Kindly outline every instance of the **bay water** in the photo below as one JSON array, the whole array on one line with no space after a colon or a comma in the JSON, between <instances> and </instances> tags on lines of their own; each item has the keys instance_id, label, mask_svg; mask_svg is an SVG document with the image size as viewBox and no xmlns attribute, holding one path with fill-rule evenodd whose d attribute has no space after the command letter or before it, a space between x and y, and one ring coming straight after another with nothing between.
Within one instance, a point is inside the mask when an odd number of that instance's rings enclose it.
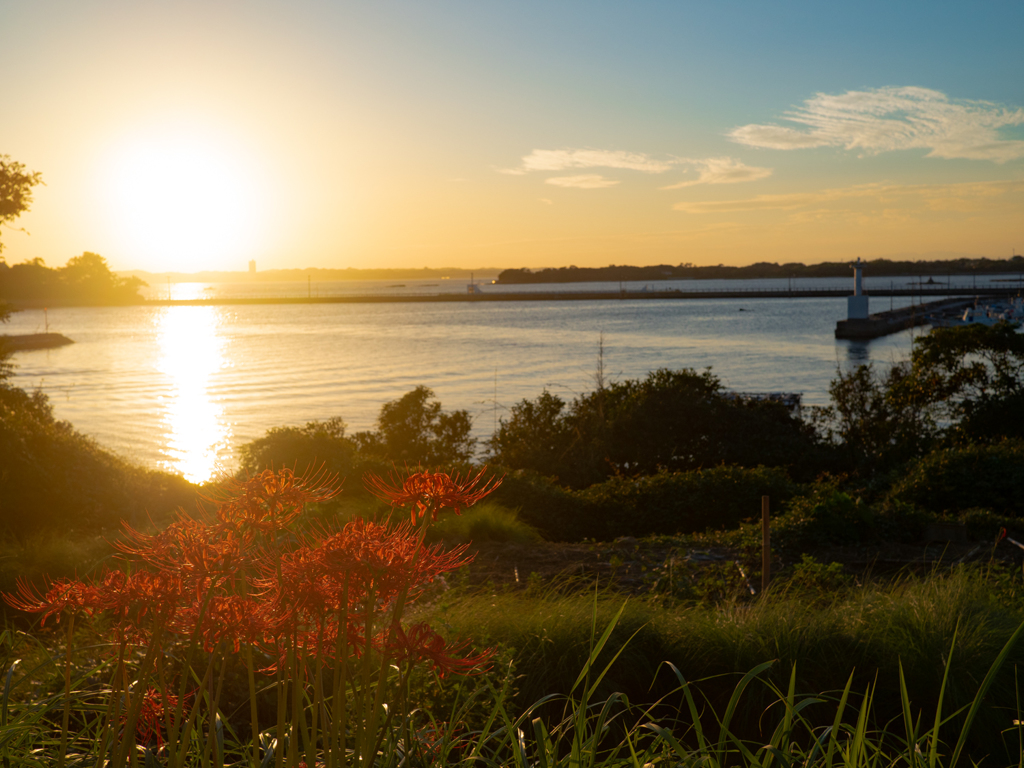
<instances>
[{"instance_id":1,"label":"bay water","mask_svg":"<svg viewBox=\"0 0 1024 768\"><path fill-rule=\"evenodd\" d=\"M446 409L466 409L473 415L475 436L486 440L514 404L547 390L567 400L594 389L599 347L603 345L604 373L609 381L639 378L658 368L709 368L734 392L801 392L805 406L827 404L827 390L838 369L872 361L884 365L909 356L914 330L865 343L834 340L835 321L845 318L846 299L738 299L565 301L104 307L22 311L14 314L4 333L60 332L76 342L61 348L16 353L14 383L27 389L41 388L50 398L56 415L111 450L144 465L178 472L197 482L237 468L237 447L275 427L340 416L352 431L372 428L380 406L422 384L432 388ZM302 295L314 291L311 282L256 286L190 284L169 286L175 298L227 295ZM402 285L366 282L316 286L323 293L441 292L437 281L406 281ZM872 312L905 305L912 300L874 298ZM593 283L530 288L534 290L600 290ZM442 287L464 293L467 280ZM729 281L757 287L764 281Z\"/></svg>"}]
</instances>

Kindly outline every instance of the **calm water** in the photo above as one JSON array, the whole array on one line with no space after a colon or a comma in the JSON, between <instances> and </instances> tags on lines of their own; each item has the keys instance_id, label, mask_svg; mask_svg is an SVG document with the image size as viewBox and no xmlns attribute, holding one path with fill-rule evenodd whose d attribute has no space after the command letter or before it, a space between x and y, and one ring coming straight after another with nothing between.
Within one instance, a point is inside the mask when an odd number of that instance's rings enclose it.
<instances>
[{"instance_id":1,"label":"calm water","mask_svg":"<svg viewBox=\"0 0 1024 768\"><path fill-rule=\"evenodd\" d=\"M16 353L16 384L28 388L40 387L50 396L56 413L104 446L147 465L178 471L197 481L234 468L236 447L274 427L341 415L352 431L371 428L380 406L422 383L432 387L446 409L465 408L474 415L476 435L485 439L508 408L523 398L535 398L545 388L567 399L593 388L599 341L603 334L606 376L613 379L644 377L652 368L710 367L729 389L741 391L803 392L805 404L823 404L837 366L906 358L912 339L909 331L865 344L834 340L835 321L845 316L845 299L632 301L192 307L67 308L48 311L49 328L77 341L61 349ZM30 333L44 330L43 311L27 311L15 314L5 333ZM192 285L178 292L218 294L225 288ZM404 290L428 292L438 289L408 281ZM889 309L889 299L874 299L871 311ZM301 295L306 284L274 289ZM466 280L453 288L464 292Z\"/></svg>"}]
</instances>

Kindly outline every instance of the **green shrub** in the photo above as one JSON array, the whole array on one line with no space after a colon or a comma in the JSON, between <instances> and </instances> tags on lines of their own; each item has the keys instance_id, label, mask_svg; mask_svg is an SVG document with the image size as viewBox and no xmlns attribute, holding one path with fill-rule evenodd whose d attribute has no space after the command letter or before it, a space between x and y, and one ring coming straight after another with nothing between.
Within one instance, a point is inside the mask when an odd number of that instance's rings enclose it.
<instances>
[{"instance_id":1,"label":"green shrub","mask_svg":"<svg viewBox=\"0 0 1024 768\"><path fill-rule=\"evenodd\" d=\"M267 469L291 468L298 472L321 468L340 477L347 477L352 471L355 449L353 442L345 434L346 425L339 416L322 421L312 421L301 427L278 427L269 429L264 436L245 444L238 449L241 471L252 475Z\"/></svg>"},{"instance_id":2,"label":"green shrub","mask_svg":"<svg viewBox=\"0 0 1024 768\"><path fill-rule=\"evenodd\" d=\"M972 508L987 508L998 514L1014 517L1024 517L1024 440L1008 440L994 445L971 445L933 451L911 465L903 478L894 485L888 496L889 500L912 504L935 513L949 512L956 513Z\"/></svg>"},{"instance_id":3,"label":"green shrub","mask_svg":"<svg viewBox=\"0 0 1024 768\"><path fill-rule=\"evenodd\" d=\"M846 573L841 563L834 562L827 564L820 562L810 555L803 554L800 562L795 564L788 579L788 584L791 589L799 590L800 596L813 598L816 594L834 595L843 591L852 586L853 582L853 577Z\"/></svg>"},{"instance_id":4,"label":"green shrub","mask_svg":"<svg viewBox=\"0 0 1024 768\"><path fill-rule=\"evenodd\" d=\"M800 551L821 546L858 544L878 539L878 516L874 510L860 499L855 499L845 492L839 490L835 482L827 481L815 484L809 494L795 497L786 505L782 514L772 521L772 545L780 548Z\"/></svg>"},{"instance_id":5,"label":"green shrub","mask_svg":"<svg viewBox=\"0 0 1024 768\"><path fill-rule=\"evenodd\" d=\"M16 388L0 386L0 521L6 534L21 537L47 530L90 530L119 528L122 519L136 526L146 526L150 520L164 519L178 506L192 505L196 488L179 476L137 467L102 449L67 423L54 419L48 400L41 392L30 394Z\"/></svg>"},{"instance_id":6,"label":"green shrub","mask_svg":"<svg viewBox=\"0 0 1024 768\"><path fill-rule=\"evenodd\" d=\"M736 466L720 466L709 469L687 472L661 473L636 479L617 477L574 494L588 506L582 536L607 540L626 535L635 536L699 532L712 528L733 528L743 520L760 515L761 496L769 496L774 504L783 503L793 496L796 487L783 469L759 467L752 470Z\"/></svg>"},{"instance_id":7,"label":"green shrub","mask_svg":"<svg viewBox=\"0 0 1024 768\"><path fill-rule=\"evenodd\" d=\"M558 485L551 479L529 470L506 471L504 467L490 467L497 474L505 473L502 483L489 499L507 508L516 509L520 519L537 530L546 540L561 541L577 540L593 535L588 532L587 505L574 494Z\"/></svg>"},{"instance_id":8,"label":"green shrub","mask_svg":"<svg viewBox=\"0 0 1024 768\"><path fill-rule=\"evenodd\" d=\"M520 519L516 512L490 501L486 501L467 509L460 515L446 514L428 529L428 541L443 541L449 544L478 543L499 543L528 544L542 539L537 530Z\"/></svg>"},{"instance_id":9,"label":"green shrub","mask_svg":"<svg viewBox=\"0 0 1024 768\"><path fill-rule=\"evenodd\" d=\"M785 467L808 481L830 465L833 449L819 441L814 430L783 403L729 396L709 369L703 371L658 369L643 379L615 382L568 402L545 391L535 401L524 400L513 406L488 443L493 459L511 468L532 470L553 476L569 488L582 489L616 475L650 475L662 470L689 471L722 463L753 467L760 465Z\"/></svg>"}]
</instances>

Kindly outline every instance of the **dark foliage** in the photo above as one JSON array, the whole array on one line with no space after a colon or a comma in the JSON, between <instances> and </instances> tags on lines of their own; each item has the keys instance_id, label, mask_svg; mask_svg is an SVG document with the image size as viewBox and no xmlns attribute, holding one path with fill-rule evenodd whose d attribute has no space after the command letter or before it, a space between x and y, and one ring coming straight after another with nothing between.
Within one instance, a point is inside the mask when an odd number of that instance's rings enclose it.
<instances>
[{"instance_id":1,"label":"dark foliage","mask_svg":"<svg viewBox=\"0 0 1024 768\"><path fill-rule=\"evenodd\" d=\"M601 527L600 523L588 515L588 508L578 495L562 487L549 478L530 470L509 470L496 464L489 468L503 477L502 485L490 496L491 500L508 508L516 510L518 517L539 531L545 539L555 541L570 541L594 537L593 531Z\"/></svg>"},{"instance_id":2,"label":"dark foliage","mask_svg":"<svg viewBox=\"0 0 1024 768\"><path fill-rule=\"evenodd\" d=\"M471 435L472 421L466 409L446 413L430 388L420 385L397 400L384 404L378 417L376 432L359 432L352 439L362 452L383 457L391 461L413 465L434 466L462 464L468 462L473 456L476 440Z\"/></svg>"},{"instance_id":3,"label":"dark foliage","mask_svg":"<svg viewBox=\"0 0 1024 768\"><path fill-rule=\"evenodd\" d=\"M659 369L643 379L615 383L575 399L569 404L546 391L534 401L525 400L514 406L488 444L495 462L516 469L527 469L556 477L558 481L574 488L584 488L614 475L645 476L662 470L683 471L722 464L785 466L809 478L829 465L829 448L819 445L811 429L783 404L730 397L723 392L720 381L709 371Z\"/></svg>"},{"instance_id":4,"label":"dark foliage","mask_svg":"<svg viewBox=\"0 0 1024 768\"><path fill-rule=\"evenodd\" d=\"M471 422L468 411L445 412L428 387L419 386L399 399L383 404L378 419L378 430L359 432L351 436L346 434L346 425L340 417L310 422L301 427L280 427L269 429L265 436L242 446L239 450L241 471L251 474L270 468L290 467L298 470L321 469L341 477L362 475L367 471L386 472L388 466L399 465L433 467L465 465L472 457L475 440L470 436ZM359 494L360 489L352 487L347 492Z\"/></svg>"},{"instance_id":5,"label":"dark foliage","mask_svg":"<svg viewBox=\"0 0 1024 768\"><path fill-rule=\"evenodd\" d=\"M6 534L19 536L44 530L91 530L118 527L122 519L143 526L150 518L165 518L175 508L192 503L195 489L180 476L142 469L129 464L100 448L65 422L54 419L47 398L40 392L29 394L20 389L0 385L0 524Z\"/></svg>"},{"instance_id":6,"label":"dark foliage","mask_svg":"<svg viewBox=\"0 0 1024 768\"><path fill-rule=\"evenodd\" d=\"M743 520L759 516L762 496L769 496L773 504L781 504L793 497L796 487L783 470L763 468L748 469L736 466L722 466L691 472L664 472L634 479L617 477L577 493L578 498L586 504L586 518L577 524L589 531L586 536L606 540L622 536L643 536L656 534L695 533L711 529L734 528Z\"/></svg>"},{"instance_id":7,"label":"dark foliage","mask_svg":"<svg viewBox=\"0 0 1024 768\"><path fill-rule=\"evenodd\" d=\"M977 324L950 328L938 328L916 341L912 359L913 375L920 400L926 400L940 416L950 422L949 436L959 440L988 441L1005 437L1024 437L1024 336L1006 322L991 326Z\"/></svg>"},{"instance_id":8,"label":"dark foliage","mask_svg":"<svg viewBox=\"0 0 1024 768\"><path fill-rule=\"evenodd\" d=\"M910 465L903 478L895 483L889 496L889 500L910 504L935 513L949 512L954 513L974 508L985 508L1001 515L1024 517L1024 441L1008 440L990 445L970 445L937 450Z\"/></svg>"},{"instance_id":9,"label":"dark foliage","mask_svg":"<svg viewBox=\"0 0 1024 768\"><path fill-rule=\"evenodd\" d=\"M500 273L497 282L503 284L584 282L598 281L611 282L698 279L748 279L810 277L845 277L851 275L851 262L825 262L817 264L759 262L744 266L696 266L692 264L641 266L613 265L597 268L581 268L574 266L533 270L527 268L507 269ZM979 273L1012 273L1024 270L1024 256L1015 256L1005 260L984 258L929 261L897 261L878 259L864 263L865 271L874 276L944 275Z\"/></svg>"},{"instance_id":10,"label":"dark foliage","mask_svg":"<svg viewBox=\"0 0 1024 768\"><path fill-rule=\"evenodd\" d=\"M110 271L105 259L98 254L86 252L79 256L71 258L63 268L53 269L46 267L41 259L9 266L0 260L0 298L16 304L87 305L127 304L141 301L138 289L146 284L137 278L120 279Z\"/></svg>"},{"instance_id":11,"label":"dark foliage","mask_svg":"<svg viewBox=\"0 0 1024 768\"><path fill-rule=\"evenodd\" d=\"M824 431L853 465L868 473L903 463L924 453L937 442L939 429L922 393L916 386L909 365L896 364L880 377L872 365L862 365L849 372L838 371L829 388L832 404L816 414Z\"/></svg>"},{"instance_id":12,"label":"dark foliage","mask_svg":"<svg viewBox=\"0 0 1024 768\"><path fill-rule=\"evenodd\" d=\"M32 187L42 183L41 173L27 171L24 165L12 160L8 155L0 155L0 228L15 219L28 209L32 202ZM3 244L0 240L0 253L3 249Z\"/></svg>"},{"instance_id":13,"label":"dark foliage","mask_svg":"<svg viewBox=\"0 0 1024 768\"><path fill-rule=\"evenodd\" d=\"M547 540L576 541L584 539L609 540L623 536L666 535L735 527L740 521L760 514L761 496L768 495L774 504L782 504L799 491L799 486L791 481L783 470L763 468L747 469L735 466L721 466L704 470L685 472L663 472L637 478L615 477L580 491L571 491L534 472L521 470L506 473L502 484L492 497L493 501L517 510L518 517L539 530Z\"/></svg>"},{"instance_id":14,"label":"dark foliage","mask_svg":"<svg viewBox=\"0 0 1024 768\"><path fill-rule=\"evenodd\" d=\"M894 364L881 376L870 366L861 366L847 373L839 372L829 388L833 404L819 413L819 421L825 432L863 474L891 469L943 446L1024 437L1024 337L1004 322L993 326L975 325L936 329L916 340L910 362Z\"/></svg>"},{"instance_id":15,"label":"dark foliage","mask_svg":"<svg viewBox=\"0 0 1024 768\"><path fill-rule=\"evenodd\" d=\"M267 469L279 469L287 467L303 473L322 468L329 473L344 477L352 472L356 450L355 443L345 435L346 424L339 416L323 421L312 421L301 427L278 427L269 429L265 436L252 441L239 448L240 469L244 473L252 475Z\"/></svg>"}]
</instances>

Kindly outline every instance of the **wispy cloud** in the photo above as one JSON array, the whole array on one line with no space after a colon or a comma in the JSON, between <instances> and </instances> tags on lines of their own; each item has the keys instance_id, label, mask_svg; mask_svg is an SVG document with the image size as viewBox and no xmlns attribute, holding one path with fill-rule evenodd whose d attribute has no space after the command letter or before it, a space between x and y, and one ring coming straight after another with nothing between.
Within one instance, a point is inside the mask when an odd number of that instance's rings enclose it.
<instances>
[{"instance_id":1,"label":"wispy cloud","mask_svg":"<svg viewBox=\"0 0 1024 768\"><path fill-rule=\"evenodd\" d=\"M698 171L698 178L684 181L661 188L665 190L679 189L701 184L726 184L756 181L770 176L773 171L769 168L748 166L738 159L727 157L718 157L699 160L683 160L679 162L692 165Z\"/></svg>"},{"instance_id":2,"label":"wispy cloud","mask_svg":"<svg viewBox=\"0 0 1024 768\"><path fill-rule=\"evenodd\" d=\"M617 180L609 179L597 174L580 175L560 177L554 177L546 179L546 183L551 185L569 188L586 189L597 189L610 187L621 183Z\"/></svg>"},{"instance_id":3,"label":"wispy cloud","mask_svg":"<svg viewBox=\"0 0 1024 768\"><path fill-rule=\"evenodd\" d=\"M571 169L600 168L626 169L648 173L662 173L671 169L673 162L668 160L660 160L645 154L624 151L585 149L542 150L536 149L522 159L521 172L538 171L559 171Z\"/></svg>"},{"instance_id":4,"label":"wispy cloud","mask_svg":"<svg viewBox=\"0 0 1024 768\"><path fill-rule=\"evenodd\" d=\"M775 149L798 149L830 146L862 151L869 154L905 149L928 149L928 157L978 159L1000 163L1024 158L1024 141L1005 138L1000 135L1001 129L1024 124L1024 108L1013 109L986 101L951 99L941 92L924 88L892 86L862 91L850 91L840 95L820 94L804 102L803 106L785 113L782 119L802 127L768 124L752 124L738 127L726 134L733 140L747 146Z\"/></svg>"},{"instance_id":5,"label":"wispy cloud","mask_svg":"<svg viewBox=\"0 0 1024 768\"><path fill-rule=\"evenodd\" d=\"M945 184L901 185L878 183L823 190L819 192L761 195L739 200L682 202L672 206L677 210L693 214L726 213L773 210L794 211L826 207L856 199L872 199L884 205L911 201L930 210L951 210L968 211L977 210L982 206L994 206L999 197L1024 194L1024 181L994 181ZM1007 201L1015 206L1019 204L1018 200Z\"/></svg>"},{"instance_id":6,"label":"wispy cloud","mask_svg":"<svg viewBox=\"0 0 1024 768\"><path fill-rule=\"evenodd\" d=\"M735 158L719 157L700 159L676 157L658 158L642 153L614 150L580 149L568 149L550 150L536 149L523 157L519 167L496 170L501 173L512 175L525 175L532 172L546 172L596 168L631 171L649 174L661 174L673 169L688 167L697 172L697 178L682 181L662 189L675 189L701 184L723 184L753 181L771 176L772 169L750 166ZM597 174L586 174L572 176L548 178L545 182L558 186L591 189L611 187L620 182Z\"/></svg>"}]
</instances>

